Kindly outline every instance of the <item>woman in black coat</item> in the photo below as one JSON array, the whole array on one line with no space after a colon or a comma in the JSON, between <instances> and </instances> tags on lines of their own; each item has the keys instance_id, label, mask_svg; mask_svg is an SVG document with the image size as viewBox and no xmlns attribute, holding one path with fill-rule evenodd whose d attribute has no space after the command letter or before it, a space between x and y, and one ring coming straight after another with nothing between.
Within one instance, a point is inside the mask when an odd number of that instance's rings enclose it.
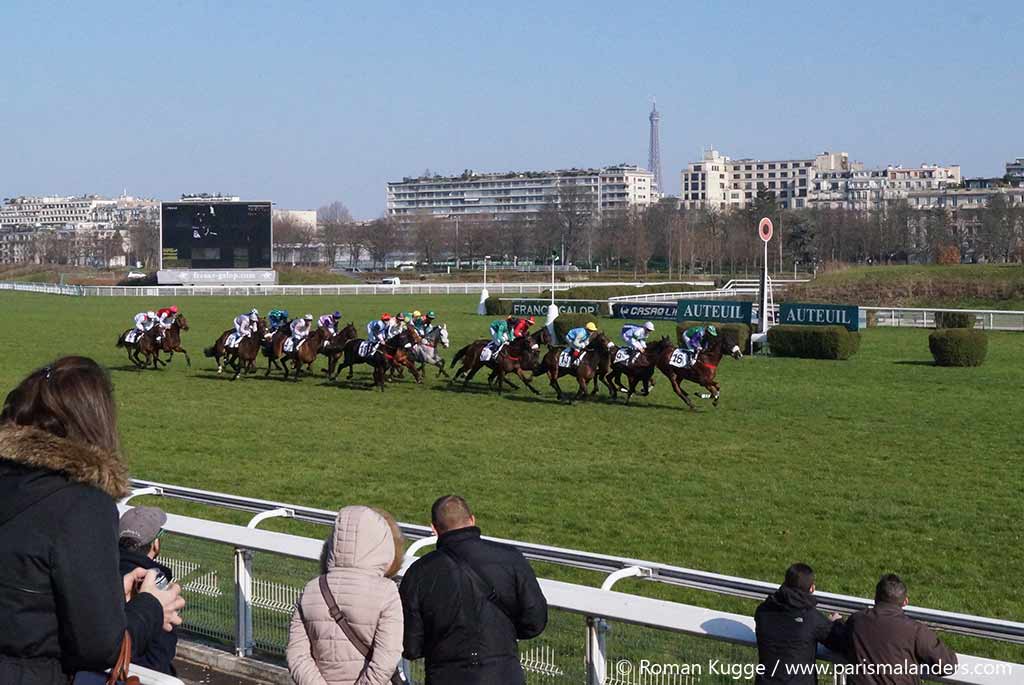
<instances>
[{"instance_id":1,"label":"woman in black coat","mask_svg":"<svg viewBox=\"0 0 1024 685\"><path fill-rule=\"evenodd\" d=\"M16 685L66 685L70 675L80 670L106 670L115 663L126 628L133 639L133 652L140 653L159 631L180 623L178 612L184 604L177 585L160 591L155 584L155 573L120 575L118 564L116 500L129 492L128 474L120 456L112 388L107 373L92 360L80 357L65 357L33 373L7 395L0 417L0 627L0 683ZM126 596L137 589L133 599L126 603Z\"/></svg>"}]
</instances>

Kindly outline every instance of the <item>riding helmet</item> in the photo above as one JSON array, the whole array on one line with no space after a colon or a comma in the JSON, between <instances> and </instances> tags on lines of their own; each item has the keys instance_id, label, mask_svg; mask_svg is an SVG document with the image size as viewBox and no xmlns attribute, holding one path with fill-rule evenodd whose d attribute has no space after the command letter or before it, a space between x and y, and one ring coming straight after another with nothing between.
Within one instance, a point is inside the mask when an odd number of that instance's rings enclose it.
<instances>
[{"instance_id":1,"label":"riding helmet","mask_svg":"<svg viewBox=\"0 0 1024 685\"><path fill-rule=\"evenodd\" d=\"M593 332L597 331L597 327L595 323L593 322L588 322L585 326L586 330Z\"/></svg>"},{"instance_id":2,"label":"riding helmet","mask_svg":"<svg viewBox=\"0 0 1024 685\"><path fill-rule=\"evenodd\" d=\"M642 327L648 331L654 331L655 327L652 321L647 321Z\"/></svg>"},{"instance_id":3,"label":"riding helmet","mask_svg":"<svg viewBox=\"0 0 1024 685\"><path fill-rule=\"evenodd\" d=\"M307 313L304 317L305 320L308 321L312 321L314 317L313 316L312 314Z\"/></svg>"},{"instance_id":4,"label":"riding helmet","mask_svg":"<svg viewBox=\"0 0 1024 685\"><path fill-rule=\"evenodd\" d=\"M332 317L336 320L340 320L342 316L340 311L337 311L333 312Z\"/></svg>"}]
</instances>

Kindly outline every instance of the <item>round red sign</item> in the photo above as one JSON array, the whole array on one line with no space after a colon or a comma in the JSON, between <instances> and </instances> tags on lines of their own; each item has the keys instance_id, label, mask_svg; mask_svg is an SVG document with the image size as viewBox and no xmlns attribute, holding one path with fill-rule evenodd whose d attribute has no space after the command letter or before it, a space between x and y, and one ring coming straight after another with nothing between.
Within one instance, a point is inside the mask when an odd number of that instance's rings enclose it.
<instances>
[{"instance_id":1,"label":"round red sign","mask_svg":"<svg viewBox=\"0 0 1024 685\"><path fill-rule=\"evenodd\" d=\"M764 242L768 242L771 240L773 233L773 226L772 221L766 217L760 220L758 227L758 232L760 237Z\"/></svg>"}]
</instances>

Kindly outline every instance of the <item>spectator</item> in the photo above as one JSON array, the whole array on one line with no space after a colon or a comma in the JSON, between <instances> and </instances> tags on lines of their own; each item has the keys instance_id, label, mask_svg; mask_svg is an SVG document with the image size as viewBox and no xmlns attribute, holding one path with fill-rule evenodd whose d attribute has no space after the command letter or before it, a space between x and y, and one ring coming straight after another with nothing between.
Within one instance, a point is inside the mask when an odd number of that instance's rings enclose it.
<instances>
[{"instance_id":1,"label":"spectator","mask_svg":"<svg viewBox=\"0 0 1024 685\"><path fill-rule=\"evenodd\" d=\"M158 586L165 586L174 579L171 569L155 561L160 553L160 535L168 517L160 508L139 506L128 510L121 517L119 527L120 570L122 574L132 573L135 569L156 570ZM168 632L162 631L151 640L146 650L133 659L134 664L171 675L176 673L173 663L177 644L177 635L175 629Z\"/></svg>"},{"instance_id":2,"label":"spectator","mask_svg":"<svg viewBox=\"0 0 1024 685\"><path fill-rule=\"evenodd\" d=\"M181 622L177 612L184 604L176 585L163 590L156 587L156 573L137 571L125 577L118 573L116 500L129 492L126 468L120 457L112 388L107 373L90 358L64 357L31 374L7 395L0 413L0 587L0 683L63 685L76 670L106 670L116 663L126 628L132 638L135 656L145 651L155 635ZM139 585L136 597L126 604L126 595Z\"/></svg>"},{"instance_id":3,"label":"spectator","mask_svg":"<svg viewBox=\"0 0 1024 685\"><path fill-rule=\"evenodd\" d=\"M290 674L297 685L386 685L395 673L402 651L403 615L397 587L391 579L400 570L403 553L403 538L391 514L362 506L348 506L339 511L322 560L323 575L309 582L301 594L291 621L287 657ZM350 631L363 648L354 644L345 628L331 616L330 601L335 602ZM325 577L331 600L322 591L320 579Z\"/></svg>"},{"instance_id":4,"label":"spectator","mask_svg":"<svg viewBox=\"0 0 1024 685\"><path fill-rule=\"evenodd\" d=\"M919 665L927 666L936 675L950 675L955 671L957 660L956 654L942 643L933 631L905 615L903 609L908 603L907 587L896 574L885 574L876 585L875 607L854 613L845 624L844 650L847 660L856 666L865 666L875 670L875 674L855 673L847 678L848 685L917 685L922 679L912 671ZM889 673L899 668L899 673Z\"/></svg>"},{"instance_id":5,"label":"spectator","mask_svg":"<svg viewBox=\"0 0 1024 685\"><path fill-rule=\"evenodd\" d=\"M787 569L783 585L758 606L755 612L756 633L759 663L764 670L755 677L755 685L816 685L817 679L813 671L797 672L799 668L813 665L816 660L817 643L822 643L832 649L839 649L838 630L842 624L835 622L841 617L834 613L827 619L816 608L814 571L807 564L795 563Z\"/></svg>"},{"instance_id":6,"label":"spectator","mask_svg":"<svg viewBox=\"0 0 1024 685\"><path fill-rule=\"evenodd\" d=\"M505 545L482 540L480 530L465 500L460 496L449 495L437 499L432 508L432 528L438 536L437 549L416 561L408 570L400 587L405 618L404 656L410 660L426 657L426 685L481 684L521 685L525 682L517 650L517 640L539 636L547 624L547 605L533 571L521 553Z\"/></svg>"}]
</instances>

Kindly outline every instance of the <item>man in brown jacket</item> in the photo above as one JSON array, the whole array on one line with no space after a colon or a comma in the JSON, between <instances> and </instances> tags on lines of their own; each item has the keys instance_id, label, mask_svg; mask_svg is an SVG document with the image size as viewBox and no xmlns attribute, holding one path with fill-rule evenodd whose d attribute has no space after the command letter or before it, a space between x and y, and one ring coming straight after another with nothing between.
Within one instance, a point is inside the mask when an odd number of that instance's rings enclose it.
<instances>
[{"instance_id":1,"label":"man in brown jacket","mask_svg":"<svg viewBox=\"0 0 1024 685\"><path fill-rule=\"evenodd\" d=\"M852 614L846 623L844 633L844 653L854 670L847 680L848 685L917 685L922 681L919 674L936 675L950 675L956 671L957 655L945 645L931 629L905 615L903 609L908 603L907 587L896 574L885 574L876 585L875 607Z\"/></svg>"}]
</instances>

